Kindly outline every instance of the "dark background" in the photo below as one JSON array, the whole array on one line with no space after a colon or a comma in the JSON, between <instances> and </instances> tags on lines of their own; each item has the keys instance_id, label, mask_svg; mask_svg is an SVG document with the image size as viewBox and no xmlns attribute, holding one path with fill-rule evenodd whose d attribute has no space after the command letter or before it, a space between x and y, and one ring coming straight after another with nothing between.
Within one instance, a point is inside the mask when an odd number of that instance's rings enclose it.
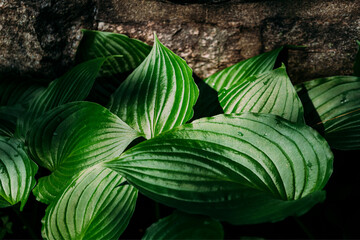
<instances>
[{"instance_id":1,"label":"dark background","mask_svg":"<svg viewBox=\"0 0 360 240\"><path fill-rule=\"evenodd\" d=\"M289 75L295 84L318 77L353 73L353 64L357 48L355 40L360 40L360 2L356 0L303 0L284 1L226 0L171 1L161 0L59 0L9 0L0 2L0 73L8 73L40 79L54 79L64 73L73 65L76 48L81 38L80 29L84 28L122 33L152 44L153 32L156 31L160 41L186 60L200 78L204 78L215 72L242 60L285 44L306 45L307 49L297 50L289 50L287 57ZM333 174L325 188L327 195L325 202L318 204L302 217L290 217L281 222L242 226L233 226L224 222L225 239L238 239L243 237L280 238L292 238L339 239L360 238L360 211L358 194L360 176L358 168L359 151L334 151L335 157ZM12 233L6 233L5 238L15 239L24 238L40 238L41 220L45 211L45 205L38 203L31 194L23 212L19 213L17 206L0 210L0 226L11 226ZM139 194L137 205L134 215L121 238L128 239L137 239L141 237L148 226L171 213L172 209L160 205L160 216L156 216L154 202Z\"/></svg>"}]
</instances>

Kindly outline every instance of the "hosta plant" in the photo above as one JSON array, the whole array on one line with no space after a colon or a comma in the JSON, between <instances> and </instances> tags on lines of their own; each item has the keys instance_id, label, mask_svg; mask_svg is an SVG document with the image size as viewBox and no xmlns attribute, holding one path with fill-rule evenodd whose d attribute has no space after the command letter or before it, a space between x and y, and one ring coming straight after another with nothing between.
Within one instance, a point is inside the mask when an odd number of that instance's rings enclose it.
<instances>
[{"instance_id":1,"label":"hosta plant","mask_svg":"<svg viewBox=\"0 0 360 240\"><path fill-rule=\"evenodd\" d=\"M293 87L284 64L275 65L282 47L243 61L195 83L192 70L185 61L163 45L155 36L152 48L140 41L118 34L84 30L84 36L77 51L76 59L77 65L64 75L45 86L29 81L11 81L3 76L0 88L0 207L7 207L19 203L22 210L31 193L47 207L42 222L42 238L47 239L108 239L119 238L128 225L134 212L139 192L157 202L177 209L174 213L153 224L144 234L143 239L196 238L224 238L222 222L241 225L280 221L289 216L298 216L307 212L316 204L325 200L324 188L333 171L333 155L330 148L345 149L359 149L359 108L360 78L353 76L341 76L317 79ZM359 58L355 65L357 75Z\"/></svg>"}]
</instances>

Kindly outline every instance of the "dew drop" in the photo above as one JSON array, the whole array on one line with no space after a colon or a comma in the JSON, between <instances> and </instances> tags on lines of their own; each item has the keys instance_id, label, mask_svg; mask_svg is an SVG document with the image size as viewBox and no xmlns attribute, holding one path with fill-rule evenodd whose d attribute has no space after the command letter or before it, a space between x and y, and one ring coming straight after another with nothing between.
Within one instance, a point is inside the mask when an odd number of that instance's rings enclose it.
<instances>
[{"instance_id":1,"label":"dew drop","mask_svg":"<svg viewBox=\"0 0 360 240\"><path fill-rule=\"evenodd\" d=\"M243 133L239 131L238 134L240 136L244 136L244 134Z\"/></svg>"},{"instance_id":2,"label":"dew drop","mask_svg":"<svg viewBox=\"0 0 360 240\"><path fill-rule=\"evenodd\" d=\"M346 97L343 97L340 102L342 104L347 103L345 102L349 102L348 101Z\"/></svg>"},{"instance_id":3,"label":"dew drop","mask_svg":"<svg viewBox=\"0 0 360 240\"><path fill-rule=\"evenodd\" d=\"M307 164L306 164L308 168L310 168L311 169L313 165L312 164L311 162L307 162Z\"/></svg>"}]
</instances>

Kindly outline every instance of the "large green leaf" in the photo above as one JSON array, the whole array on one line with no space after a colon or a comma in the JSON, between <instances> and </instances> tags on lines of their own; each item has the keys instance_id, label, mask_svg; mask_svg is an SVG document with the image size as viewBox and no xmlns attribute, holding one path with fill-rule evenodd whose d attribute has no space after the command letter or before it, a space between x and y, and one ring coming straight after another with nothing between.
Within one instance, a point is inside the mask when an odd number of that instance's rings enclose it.
<instances>
[{"instance_id":1,"label":"large green leaf","mask_svg":"<svg viewBox=\"0 0 360 240\"><path fill-rule=\"evenodd\" d=\"M102 65L107 58L98 58L79 64L70 70L61 77L51 82L47 89L37 96L30 106L28 113L19 123L19 127L17 130L17 135L24 137L29 129L32 127L33 122L45 112L63 104L74 101L82 100L86 98L90 91Z\"/></svg>"},{"instance_id":2,"label":"large green leaf","mask_svg":"<svg viewBox=\"0 0 360 240\"><path fill-rule=\"evenodd\" d=\"M123 177L111 170L100 166L96 166L83 171L79 174L56 200L48 206L43 222L42 234L45 239L53 239L57 240L64 239L118 239L127 226L134 211L137 197L137 190L129 185L117 186L125 181Z\"/></svg>"},{"instance_id":3,"label":"large green leaf","mask_svg":"<svg viewBox=\"0 0 360 240\"><path fill-rule=\"evenodd\" d=\"M23 149L23 144L15 139L7 138L0 136L0 207L5 207L13 205L21 201L20 209L22 210L26 202L31 191L35 184L35 179L34 177L36 173L38 168L36 164L31 160L28 157Z\"/></svg>"},{"instance_id":4,"label":"large green leaf","mask_svg":"<svg viewBox=\"0 0 360 240\"><path fill-rule=\"evenodd\" d=\"M83 30L83 37L77 50L75 61L78 63L99 57L105 57L115 55L122 55L122 58L108 58L101 69L98 77L90 94L90 99L104 104L108 103L110 95L115 92L115 91L128 75L133 70L144 60L151 50L150 46L138 40L130 38L121 34L88 30Z\"/></svg>"},{"instance_id":5,"label":"large green leaf","mask_svg":"<svg viewBox=\"0 0 360 240\"><path fill-rule=\"evenodd\" d=\"M169 216L162 219L152 225L147 229L145 234L142 239L145 240L151 240L155 239L159 240L166 239L223 239L224 237L223 227L222 227L221 223L211 218L199 215L191 215L180 211L176 211Z\"/></svg>"},{"instance_id":6,"label":"large green leaf","mask_svg":"<svg viewBox=\"0 0 360 240\"><path fill-rule=\"evenodd\" d=\"M360 77L360 41L357 41L358 47L358 51L355 58L354 69L354 75Z\"/></svg>"},{"instance_id":7,"label":"large green leaf","mask_svg":"<svg viewBox=\"0 0 360 240\"><path fill-rule=\"evenodd\" d=\"M31 129L26 139L31 157L40 165L50 170L52 174L39 179L39 183L34 190L34 193L41 202L50 203L58 194L62 192L72 177L82 170L92 166L102 161L119 156L128 145L132 141L140 135L132 129L116 116L107 109L97 104L88 102L72 102L53 109L35 122L36 128Z\"/></svg>"},{"instance_id":8,"label":"large green leaf","mask_svg":"<svg viewBox=\"0 0 360 240\"><path fill-rule=\"evenodd\" d=\"M260 74L273 69L274 65L279 54L282 49L282 47L272 51L264 53L246 60L240 62L234 65L220 71L214 74L208 78L204 80L209 86L213 88L217 91L224 89L228 89L230 87L235 84L239 84L247 78L251 76Z\"/></svg>"},{"instance_id":9,"label":"large green leaf","mask_svg":"<svg viewBox=\"0 0 360 240\"><path fill-rule=\"evenodd\" d=\"M259 113L269 113L280 116L294 122L303 122L304 120L302 104L286 72L284 64L282 67L259 75L248 78L247 80L232 86L227 90L222 91L219 95L219 101L224 110L224 113L258 112Z\"/></svg>"},{"instance_id":10,"label":"large green leaf","mask_svg":"<svg viewBox=\"0 0 360 240\"><path fill-rule=\"evenodd\" d=\"M117 90L111 98L110 110L116 114L129 125L143 134L147 138L151 138L165 131L169 130L186 122L193 116L193 107L198 96L198 89L192 78L192 71L188 66L185 61L163 46L155 36L155 42L152 50L148 56L142 63L126 80Z\"/></svg>"},{"instance_id":11,"label":"large green leaf","mask_svg":"<svg viewBox=\"0 0 360 240\"><path fill-rule=\"evenodd\" d=\"M119 172L132 184L138 188L141 192L159 202L175 207L187 212L209 215L236 224L248 224L280 220L289 215L296 215L304 213L316 203L323 200L325 196L321 190L329 179L332 171L333 156L325 140L313 129L303 124L293 123L277 116L266 114L245 113L237 115L221 115L211 118L201 119L190 124L185 125L139 144L126 152L121 156L107 163L109 167Z\"/></svg>"},{"instance_id":12,"label":"large green leaf","mask_svg":"<svg viewBox=\"0 0 360 240\"><path fill-rule=\"evenodd\" d=\"M329 143L332 148L347 150L360 149L360 78L351 76L336 76L334 77L322 78L303 83L296 86L300 98L303 103L306 123L315 128L322 134Z\"/></svg>"}]
</instances>

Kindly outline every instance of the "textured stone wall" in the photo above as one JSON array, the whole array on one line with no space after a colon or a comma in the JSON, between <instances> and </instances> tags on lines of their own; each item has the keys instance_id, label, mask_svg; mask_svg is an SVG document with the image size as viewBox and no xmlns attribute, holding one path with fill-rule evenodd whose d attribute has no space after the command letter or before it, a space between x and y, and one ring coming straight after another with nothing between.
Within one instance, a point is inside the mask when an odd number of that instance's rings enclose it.
<instances>
[{"instance_id":1,"label":"textured stone wall","mask_svg":"<svg viewBox=\"0 0 360 240\"><path fill-rule=\"evenodd\" d=\"M360 1L356 0L312 1L302 0L282 1L200 0L196 1L123 0L62 0L58 1L44 0L33 1L29 0L0 0L0 71L17 71L23 74L36 74L48 77L58 76L71 66L77 44L81 37L79 29L86 28L122 33L152 44L154 31L164 44L186 60L198 76L204 78L219 70L245 59L285 44L306 45L305 49L289 50L288 55L289 74L294 82L307 80L320 76L351 74L353 62L357 48L355 41L360 39Z\"/></svg>"}]
</instances>

